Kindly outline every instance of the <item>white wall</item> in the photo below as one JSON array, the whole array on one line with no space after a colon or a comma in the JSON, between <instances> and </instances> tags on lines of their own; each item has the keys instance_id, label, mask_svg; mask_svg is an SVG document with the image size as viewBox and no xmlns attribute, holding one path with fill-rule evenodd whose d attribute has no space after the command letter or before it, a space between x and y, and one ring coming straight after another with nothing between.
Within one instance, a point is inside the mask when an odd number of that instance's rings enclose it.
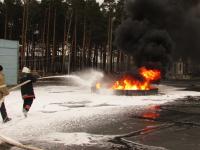
<instances>
[{"instance_id":1,"label":"white wall","mask_svg":"<svg viewBox=\"0 0 200 150\"><path fill-rule=\"evenodd\" d=\"M18 66L19 62L18 61L19 45L18 41L13 41L0 39L0 65L2 65L4 69L5 79L6 77L6 82L8 85L12 85L17 84L18 76Z\"/></svg>"}]
</instances>

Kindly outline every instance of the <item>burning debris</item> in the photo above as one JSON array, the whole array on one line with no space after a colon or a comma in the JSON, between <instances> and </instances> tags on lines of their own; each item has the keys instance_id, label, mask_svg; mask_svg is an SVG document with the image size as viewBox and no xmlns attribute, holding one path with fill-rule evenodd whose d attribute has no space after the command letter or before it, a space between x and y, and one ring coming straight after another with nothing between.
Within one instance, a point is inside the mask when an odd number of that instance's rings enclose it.
<instances>
[{"instance_id":1,"label":"burning debris","mask_svg":"<svg viewBox=\"0 0 200 150\"><path fill-rule=\"evenodd\" d=\"M116 81L112 87L113 90L116 95L124 95L131 96L136 95L134 96L145 95L151 95L156 94L158 93L158 89L152 86L151 87L151 83L155 81L160 80L161 76L161 74L160 70L154 69L148 69L145 67L141 67L139 70L139 74L142 78L142 80L135 79L133 76L125 76L120 79Z\"/></svg>"},{"instance_id":2,"label":"burning debris","mask_svg":"<svg viewBox=\"0 0 200 150\"><path fill-rule=\"evenodd\" d=\"M150 84L154 81L159 80L161 77L161 72L159 70L153 69L155 70L151 69L148 69L144 67L141 67L139 70L139 74L143 77L143 81L140 81L131 76L126 76L122 77L122 79L116 81L112 87L113 90L147 90L154 89L154 88L153 86L152 88Z\"/></svg>"},{"instance_id":3,"label":"burning debris","mask_svg":"<svg viewBox=\"0 0 200 150\"><path fill-rule=\"evenodd\" d=\"M122 77L115 81L113 83L109 88L111 90L117 95L125 95L129 96L136 95L147 95L156 94L158 93L158 89L152 86L151 83L152 83L161 79L161 71L156 69L148 69L145 67L141 67L139 70L139 74L140 78L129 74L127 75L123 75ZM102 84L98 82L95 87L95 88L93 87L92 91L95 92L96 92L102 88L103 88L103 86Z\"/></svg>"}]
</instances>

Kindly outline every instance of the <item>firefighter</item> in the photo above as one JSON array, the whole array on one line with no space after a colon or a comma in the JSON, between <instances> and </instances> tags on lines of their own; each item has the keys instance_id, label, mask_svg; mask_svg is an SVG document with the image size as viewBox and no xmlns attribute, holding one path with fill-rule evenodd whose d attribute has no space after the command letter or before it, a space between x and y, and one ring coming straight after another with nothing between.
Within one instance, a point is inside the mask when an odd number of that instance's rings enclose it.
<instances>
[{"instance_id":1,"label":"firefighter","mask_svg":"<svg viewBox=\"0 0 200 150\"><path fill-rule=\"evenodd\" d=\"M7 86L5 83L5 80L3 72L3 68L0 64L0 110L3 121L5 123L11 120L12 119L8 117L6 109L4 102L5 95L6 97L9 93Z\"/></svg>"},{"instance_id":2,"label":"firefighter","mask_svg":"<svg viewBox=\"0 0 200 150\"><path fill-rule=\"evenodd\" d=\"M33 83L36 82L37 78L35 77L31 74L31 70L29 68L25 67L23 67L22 72L22 78L20 79L20 83L22 83L29 80L31 81L26 84L22 86L21 87L21 94L24 102L23 105L23 113L26 118L27 116L27 114L30 109L34 99L35 99L35 96L33 87Z\"/></svg>"}]
</instances>

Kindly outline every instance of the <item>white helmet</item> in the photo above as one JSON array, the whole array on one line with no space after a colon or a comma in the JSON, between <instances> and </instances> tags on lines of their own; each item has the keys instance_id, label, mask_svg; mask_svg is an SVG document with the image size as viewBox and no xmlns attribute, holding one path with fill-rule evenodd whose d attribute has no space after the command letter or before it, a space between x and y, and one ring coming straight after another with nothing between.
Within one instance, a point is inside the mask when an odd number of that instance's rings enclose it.
<instances>
[{"instance_id":1,"label":"white helmet","mask_svg":"<svg viewBox=\"0 0 200 150\"><path fill-rule=\"evenodd\" d=\"M29 68L25 67L23 67L22 72L23 73L30 73L31 72Z\"/></svg>"}]
</instances>

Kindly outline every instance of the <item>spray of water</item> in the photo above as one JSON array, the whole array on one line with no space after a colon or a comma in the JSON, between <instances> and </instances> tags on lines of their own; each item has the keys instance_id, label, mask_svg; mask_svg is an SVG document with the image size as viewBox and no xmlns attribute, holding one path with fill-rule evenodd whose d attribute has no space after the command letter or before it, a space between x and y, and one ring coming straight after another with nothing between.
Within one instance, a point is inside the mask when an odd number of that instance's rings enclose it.
<instances>
[{"instance_id":1,"label":"spray of water","mask_svg":"<svg viewBox=\"0 0 200 150\"><path fill-rule=\"evenodd\" d=\"M40 79L44 79L59 78L70 79L70 81L77 85L82 86L90 87L102 78L104 77L104 74L102 72L95 70L90 69L90 70L81 71L79 72L75 72L75 73L71 75L67 75L53 76L49 76L40 78Z\"/></svg>"}]
</instances>

